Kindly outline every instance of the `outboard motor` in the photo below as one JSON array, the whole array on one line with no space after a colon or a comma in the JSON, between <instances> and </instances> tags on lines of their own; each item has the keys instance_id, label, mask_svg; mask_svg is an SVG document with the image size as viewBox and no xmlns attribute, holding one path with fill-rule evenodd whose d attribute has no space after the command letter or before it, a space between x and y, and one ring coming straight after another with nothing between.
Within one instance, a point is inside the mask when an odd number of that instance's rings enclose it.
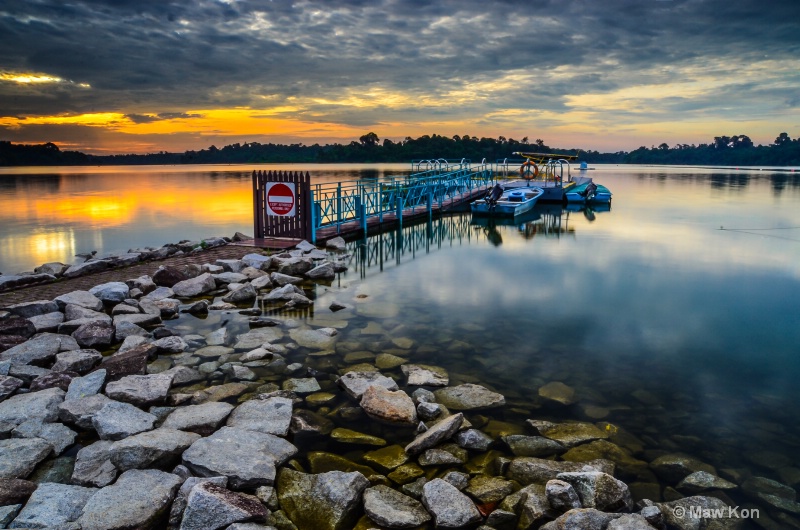
<instances>
[{"instance_id":1,"label":"outboard motor","mask_svg":"<svg viewBox=\"0 0 800 530\"><path fill-rule=\"evenodd\" d=\"M585 192L586 190L586 201L590 201L594 199L597 193L597 186L594 182L590 182L587 186Z\"/></svg>"},{"instance_id":2,"label":"outboard motor","mask_svg":"<svg viewBox=\"0 0 800 530\"><path fill-rule=\"evenodd\" d=\"M487 196L485 200L490 209L491 209L496 205L497 201L502 195L504 190L503 186L498 182L492 189Z\"/></svg>"}]
</instances>

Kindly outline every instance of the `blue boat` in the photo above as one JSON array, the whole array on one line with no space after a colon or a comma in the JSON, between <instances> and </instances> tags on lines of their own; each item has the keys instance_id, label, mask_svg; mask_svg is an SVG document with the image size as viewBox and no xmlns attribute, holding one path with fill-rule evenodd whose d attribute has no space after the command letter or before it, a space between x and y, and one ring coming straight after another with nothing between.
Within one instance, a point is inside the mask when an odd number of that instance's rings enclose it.
<instances>
[{"instance_id":1,"label":"blue boat","mask_svg":"<svg viewBox=\"0 0 800 530\"><path fill-rule=\"evenodd\" d=\"M504 189L502 184L497 183L484 199L479 199L471 203L471 210L474 215L486 215L512 217L520 215L530 211L544 192L540 187L523 187L508 189Z\"/></svg>"},{"instance_id":2,"label":"blue boat","mask_svg":"<svg viewBox=\"0 0 800 530\"><path fill-rule=\"evenodd\" d=\"M590 181L568 188L565 193L565 198L568 203L589 204L606 204L611 202L612 194L609 189L602 185Z\"/></svg>"}]
</instances>

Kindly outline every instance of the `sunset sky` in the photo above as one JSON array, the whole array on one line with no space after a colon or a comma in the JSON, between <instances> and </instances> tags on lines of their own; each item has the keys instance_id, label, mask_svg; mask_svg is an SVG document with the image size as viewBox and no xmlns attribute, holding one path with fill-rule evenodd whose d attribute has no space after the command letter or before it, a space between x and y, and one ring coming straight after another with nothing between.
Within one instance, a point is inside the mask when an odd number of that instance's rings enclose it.
<instances>
[{"instance_id":1,"label":"sunset sky","mask_svg":"<svg viewBox=\"0 0 800 530\"><path fill-rule=\"evenodd\" d=\"M427 134L543 139L549 146L618 151L663 143L707 143L720 135L748 134L756 144L770 144L781 131L800 136L800 0L570 0L476 1L333 0L322 2L266 0L5 0L0 8L0 139L20 143L54 142L62 148L99 154L197 150L239 142L284 143L347 143L370 131L395 141Z\"/></svg>"}]
</instances>

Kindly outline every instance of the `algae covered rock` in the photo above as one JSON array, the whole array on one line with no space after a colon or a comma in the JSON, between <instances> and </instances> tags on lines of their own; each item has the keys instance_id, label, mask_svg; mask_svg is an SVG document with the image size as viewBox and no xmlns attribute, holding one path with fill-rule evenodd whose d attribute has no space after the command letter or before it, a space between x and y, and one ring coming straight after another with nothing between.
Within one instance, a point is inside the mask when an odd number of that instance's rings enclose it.
<instances>
[{"instance_id":1,"label":"algae covered rock","mask_svg":"<svg viewBox=\"0 0 800 530\"><path fill-rule=\"evenodd\" d=\"M343 530L353 526L357 518L363 492L370 483L360 472L347 473L339 471L316 474L307 474L285 468L279 472L277 483L278 496L281 506L290 520L299 528L306 528L318 530Z\"/></svg>"}]
</instances>

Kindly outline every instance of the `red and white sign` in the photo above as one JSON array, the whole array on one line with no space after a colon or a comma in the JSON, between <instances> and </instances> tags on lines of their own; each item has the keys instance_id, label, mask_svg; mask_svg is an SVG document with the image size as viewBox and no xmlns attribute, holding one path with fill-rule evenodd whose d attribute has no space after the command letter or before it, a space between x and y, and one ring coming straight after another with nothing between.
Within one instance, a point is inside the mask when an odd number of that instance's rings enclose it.
<instances>
[{"instance_id":1,"label":"red and white sign","mask_svg":"<svg viewBox=\"0 0 800 530\"><path fill-rule=\"evenodd\" d=\"M296 192L295 183L279 183L268 183L266 187L266 203L267 215L278 216L296 216L295 200Z\"/></svg>"}]
</instances>

